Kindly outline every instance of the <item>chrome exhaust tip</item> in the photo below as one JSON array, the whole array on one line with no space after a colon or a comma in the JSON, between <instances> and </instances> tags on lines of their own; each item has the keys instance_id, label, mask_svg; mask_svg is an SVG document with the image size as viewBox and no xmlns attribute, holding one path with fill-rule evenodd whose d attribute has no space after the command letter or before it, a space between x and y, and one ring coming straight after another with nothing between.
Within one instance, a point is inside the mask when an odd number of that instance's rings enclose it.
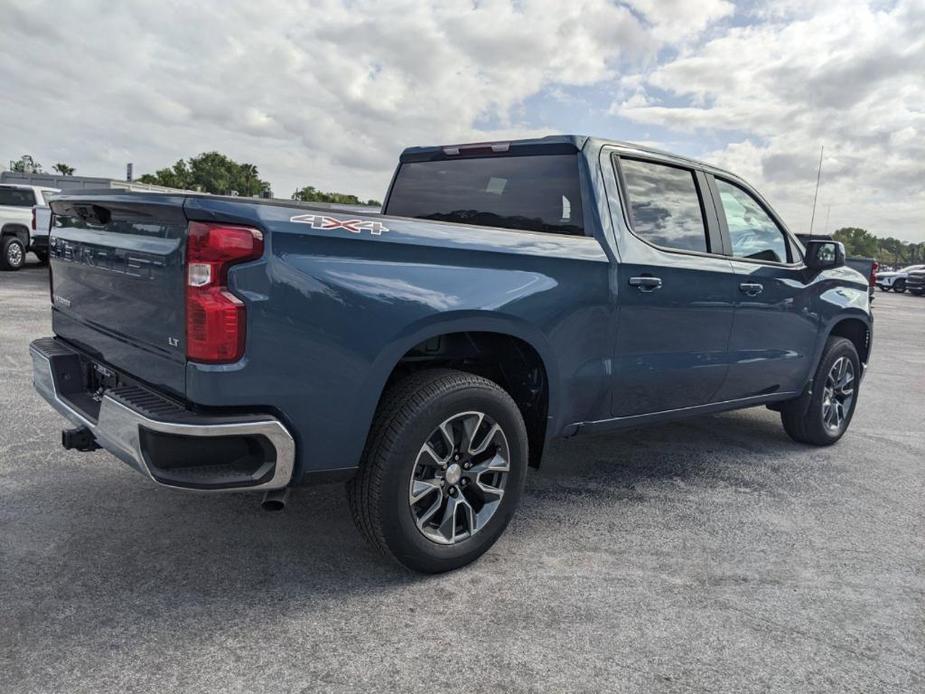
<instances>
[{"instance_id":1,"label":"chrome exhaust tip","mask_svg":"<svg viewBox=\"0 0 925 694\"><path fill-rule=\"evenodd\" d=\"M281 511L285 509L287 503L290 489L288 487L281 489L271 490L266 493L261 503L261 508L265 511L273 512L277 511Z\"/></svg>"}]
</instances>

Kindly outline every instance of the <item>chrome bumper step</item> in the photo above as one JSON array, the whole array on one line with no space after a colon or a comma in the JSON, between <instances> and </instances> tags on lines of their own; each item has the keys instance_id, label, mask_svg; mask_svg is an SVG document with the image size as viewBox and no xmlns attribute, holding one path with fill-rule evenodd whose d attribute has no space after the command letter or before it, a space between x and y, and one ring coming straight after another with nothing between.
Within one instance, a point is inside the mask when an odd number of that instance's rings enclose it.
<instances>
[{"instance_id":1,"label":"chrome bumper step","mask_svg":"<svg viewBox=\"0 0 925 694\"><path fill-rule=\"evenodd\" d=\"M266 414L240 415L217 415L194 412L167 398L136 385L120 385L103 391L101 397L88 392L83 376L86 357L57 338L41 338L30 345L33 362L33 380L36 390L60 413L75 425L89 430L97 444L161 485L177 488L214 491L282 489L291 481L295 458L295 443L290 433L278 419Z\"/></svg>"}]
</instances>

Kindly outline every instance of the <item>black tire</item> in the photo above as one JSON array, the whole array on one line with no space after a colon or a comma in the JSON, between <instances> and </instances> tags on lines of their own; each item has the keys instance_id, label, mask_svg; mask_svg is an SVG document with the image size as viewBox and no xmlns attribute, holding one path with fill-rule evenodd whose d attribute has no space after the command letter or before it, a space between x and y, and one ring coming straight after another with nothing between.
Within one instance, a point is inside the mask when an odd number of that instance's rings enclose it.
<instances>
[{"instance_id":1,"label":"black tire","mask_svg":"<svg viewBox=\"0 0 925 694\"><path fill-rule=\"evenodd\" d=\"M906 291L906 284L904 279L899 279L895 281L892 287L893 290L898 293L902 293Z\"/></svg>"},{"instance_id":2,"label":"black tire","mask_svg":"<svg viewBox=\"0 0 925 694\"><path fill-rule=\"evenodd\" d=\"M2 244L0 244L0 270L9 271L15 271L20 269L25 263L26 251L25 246L19 238L14 236L7 236L2 239Z\"/></svg>"},{"instance_id":3,"label":"black tire","mask_svg":"<svg viewBox=\"0 0 925 694\"><path fill-rule=\"evenodd\" d=\"M355 524L367 540L382 553L413 570L426 573L440 573L461 567L475 560L490 548L502 533L513 515L521 496L528 462L528 439L521 413L512 398L494 382L473 374L447 369L434 369L416 373L399 381L384 394L376 415L357 475L347 485L348 498ZM422 447L441 424L454 417L472 411L484 413L500 427L506 440L510 461L503 493L497 508L481 528L453 544L439 544L419 530L409 503L409 489Z\"/></svg>"},{"instance_id":4,"label":"black tire","mask_svg":"<svg viewBox=\"0 0 925 694\"><path fill-rule=\"evenodd\" d=\"M821 446L828 446L838 441L848 429L858 402L861 371L859 358L856 348L850 340L840 337L830 337L827 341L813 380L812 390L797 399L785 402L781 408L781 417L784 429L791 438L798 442ZM853 395L841 425L834 430L824 422L824 405L826 398L826 381L834 365L841 358L849 359L853 372Z\"/></svg>"},{"instance_id":5,"label":"black tire","mask_svg":"<svg viewBox=\"0 0 925 694\"><path fill-rule=\"evenodd\" d=\"M917 288L910 288L909 291L914 295L918 296L922 295L925 290Z\"/></svg>"}]
</instances>

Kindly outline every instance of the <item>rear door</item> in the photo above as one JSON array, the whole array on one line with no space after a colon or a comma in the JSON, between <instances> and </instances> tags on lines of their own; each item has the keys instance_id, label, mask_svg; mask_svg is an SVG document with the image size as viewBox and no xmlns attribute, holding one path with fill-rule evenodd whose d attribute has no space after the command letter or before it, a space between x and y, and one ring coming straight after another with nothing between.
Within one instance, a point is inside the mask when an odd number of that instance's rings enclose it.
<instances>
[{"instance_id":1,"label":"rear door","mask_svg":"<svg viewBox=\"0 0 925 694\"><path fill-rule=\"evenodd\" d=\"M730 249L731 260L736 276L736 306L734 326L730 342L730 368L727 380L716 398L723 401L800 390L808 377L818 335L818 321L800 249L767 203L741 181L710 175L708 179L713 194L722 232Z\"/></svg>"},{"instance_id":2,"label":"rear door","mask_svg":"<svg viewBox=\"0 0 925 694\"><path fill-rule=\"evenodd\" d=\"M615 417L630 417L697 406L711 402L726 377L728 342L733 321L734 277L731 262L725 258L706 179L701 171L667 158L612 153L602 166L611 166L620 182L622 218L615 219L620 260L617 291L618 315L612 412Z\"/></svg>"},{"instance_id":3,"label":"rear door","mask_svg":"<svg viewBox=\"0 0 925 694\"><path fill-rule=\"evenodd\" d=\"M183 197L132 193L80 197L67 195L51 202L54 215L49 244L51 270L54 332L103 363L128 372L139 379L182 395L185 389L185 292L184 259L187 221L183 211Z\"/></svg>"}]
</instances>

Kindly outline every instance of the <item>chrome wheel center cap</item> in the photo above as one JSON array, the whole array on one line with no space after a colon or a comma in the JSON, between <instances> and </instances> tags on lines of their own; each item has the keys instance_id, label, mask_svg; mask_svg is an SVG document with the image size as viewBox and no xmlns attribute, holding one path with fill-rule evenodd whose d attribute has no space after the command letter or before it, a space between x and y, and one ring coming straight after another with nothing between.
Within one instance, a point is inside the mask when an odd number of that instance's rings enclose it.
<instances>
[{"instance_id":1,"label":"chrome wheel center cap","mask_svg":"<svg viewBox=\"0 0 925 694\"><path fill-rule=\"evenodd\" d=\"M459 464L453 463L447 467L445 478L448 485L456 485L460 480L462 476L462 469Z\"/></svg>"}]
</instances>

